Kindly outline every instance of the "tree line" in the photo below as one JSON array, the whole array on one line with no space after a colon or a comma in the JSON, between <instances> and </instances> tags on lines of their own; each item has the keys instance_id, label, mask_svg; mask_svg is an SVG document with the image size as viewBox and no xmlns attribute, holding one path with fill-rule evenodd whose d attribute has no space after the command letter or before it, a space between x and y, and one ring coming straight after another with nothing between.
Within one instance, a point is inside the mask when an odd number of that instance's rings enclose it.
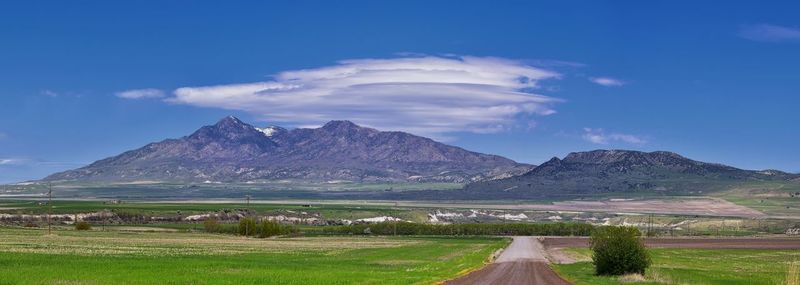
<instances>
[{"instance_id":1,"label":"tree line","mask_svg":"<svg viewBox=\"0 0 800 285\"><path fill-rule=\"evenodd\" d=\"M240 219L238 224L222 224L217 219L213 218L205 220L203 224L205 232L216 233L222 233L263 238L278 236L295 235L300 234L298 228L292 225L286 225L273 221L265 219L258 223L254 218L246 217Z\"/></svg>"},{"instance_id":2,"label":"tree line","mask_svg":"<svg viewBox=\"0 0 800 285\"><path fill-rule=\"evenodd\" d=\"M484 235L505 236L528 235L555 236L589 236L594 228L591 224L565 222L543 223L475 223L453 224L425 224L402 222L383 222L374 224L359 224L343 226L329 226L321 227L320 233L332 235L458 235Z\"/></svg>"}]
</instances>

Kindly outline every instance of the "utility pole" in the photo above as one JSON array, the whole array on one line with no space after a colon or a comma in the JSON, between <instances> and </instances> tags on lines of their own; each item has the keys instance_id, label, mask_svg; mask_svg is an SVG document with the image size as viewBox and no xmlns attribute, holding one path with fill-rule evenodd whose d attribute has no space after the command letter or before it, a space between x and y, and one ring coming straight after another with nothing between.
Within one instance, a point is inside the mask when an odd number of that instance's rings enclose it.
<instances>
[{"instance_id":1,"label":"utility pole","mask_svg":"<svg viewBox=\"0 0 800 285\"><path fill-rule=\"evenodd\" d=\"M251 196L250 195L246 195L246 206L247 216L249 216L250 212L249 213L250 208L249 208ZM249 231L249 222L246 222L245 236L249 236L250 232Z\"/></svg>"},{"instance_id":2,"label":"utility pole","mask_svg":"<svg viewBox=\"0 0 800 285\"><path fill-rule=\"evenodd\" d=\"M52 204L52 184L50 181L48 184L48 213L47 217L48 227L48 235L52 234L51 233L51 224Z\"/></svg>"},{"instance_id":3,"label":"utility pole","mask_svg":"<svg viewBox=\"0 0 800 285\"><path fill-rule=\"evenodd\" d=\"M397 221L398 223L396 216L394 219L393 228L394 236L397 236ZM397 202L395 202L395 212L397 209L396 210L397 205Z\"/></svg>"}]
</instances>

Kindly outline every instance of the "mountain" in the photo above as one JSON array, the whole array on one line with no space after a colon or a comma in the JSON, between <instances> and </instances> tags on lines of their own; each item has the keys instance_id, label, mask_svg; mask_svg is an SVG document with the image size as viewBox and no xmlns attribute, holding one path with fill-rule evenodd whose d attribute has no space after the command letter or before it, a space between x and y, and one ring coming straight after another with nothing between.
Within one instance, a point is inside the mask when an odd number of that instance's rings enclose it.
<instances>
[{"instance_id":1,"label":"mountain","mask_svg":"<svg viewBox=\"0 0 800 285\"><path fill-rule=\"evenodd\" d=\"M595 151L569 153L564 159L554 158L521 175L489 181L479 181L468 184L465 188L467 194L481 193L485 195L492 193L497 196L518 197L586 196L613 193L639 192L652 195L665 194L697 194L719 190L733 184L751 181L765 181L798 179L796 175L775 170L753 171L740 169L724 165L697 161L686 158L675 153L663 151L649 152L622 150L594 150Z\"/></svg>"},{"instance_id":2,"label":"mountain","mask_svg":"<svg viewBox=\"0 0 800 285\"><path fill-rule=\"evenodd\" d=\"M309 129L304 128L289 130L275 126L257 128L234 117L226 117L214 125L202 127L191 135L177 139L168 139L95 162L85 167L49 175L45 180L125 182L129 181L212 182L244 182L295 179L318 181L344 180L349 181L372 181L465 182L504 177L525 172L533 166L518 163L503 157L473 152L403 132L384 132L360 126L348 121L332 121L319 128Z\"/></svg>"}]
</instances>

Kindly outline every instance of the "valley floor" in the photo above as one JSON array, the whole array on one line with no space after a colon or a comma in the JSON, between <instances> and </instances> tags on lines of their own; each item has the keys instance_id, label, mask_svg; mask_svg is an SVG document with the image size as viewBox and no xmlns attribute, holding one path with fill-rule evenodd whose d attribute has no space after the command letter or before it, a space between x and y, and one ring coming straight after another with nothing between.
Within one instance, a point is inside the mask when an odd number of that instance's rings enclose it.
<instances>
[{"instance_id":1,"label":"valley floor","mask_svg":"<svg viewBox=\"0 0 800 285\"><path fill-rule=\"evenodd\" d=\"M407 238L370 237L316 237L257 239L232 236L177 232L157 232L89 231L57 230L50 235L43 229L0 228L0 284L430 284L482 266L487 257L507 244L508 240L497 238L445 238L429 237Z\"/></svg>"},{"instance_id":2,"label":"valley floor","mask_svg":"<svg viewBox=\"0 0 800 285\"><path fill-rule=\"evenodd\" d=\"M739 238L649 238L645 240L652 258L652 264L644 276L634 275L615 277L595 276L587 238L546 238L544 243L550 257L556 264L551 265L561 276L577 285L636 284L677 284L718 285L740 284L744 285L773 284L796 284L800 279L800 239L796 238L755 237Z\"/></svg>"},{"instance_id":3,"label":"valley floor","mask_svg":"<svg viewBox=\"0 0 800 285\"><path fill-rule=\"evenodd\" d=\"M77 231L61 226L48 235L46 228L0 227L0 284L433 284L460 276L469 283L469 272L483 267L488 258L509 243L508 238L476 237L409 237L343 236L277 238L258 239L229 235L210 234L157 228L121 226L85 231ZM542 238L547 259L558 263L550 265L561 277L574 284L785 284L794 274L800 276L800 238L730 238L656 238L647 240L653 259L653 265L643 277L594 277L586 238ZM532 272L550 272L540 256L535 267L525 262L520 268L504 270L524 275ZM533 258L511 247L506 254L514 253L528 259ZM493 272L491 267L504 266L500 257L497 263L483 269Z\"/></svg>"},{"instance_id":4,"label":"valley floor","mask_svg":"<svg viewBox=\"0 0 800 285\"><path fill-rule=\"evenodd\" d=\"M683 284L706 285L752 285L793 284L789 280L797 281L800 275L800 250L752 249L699 249L659 248L650 250L653 263L644 276L606 277L594 275L588 249L569 249L570 253L578 257L579 262L568 264L561 264L553 265L554 269L567 280L579 285L642 284Z\"/></svg>"}]
</instances>

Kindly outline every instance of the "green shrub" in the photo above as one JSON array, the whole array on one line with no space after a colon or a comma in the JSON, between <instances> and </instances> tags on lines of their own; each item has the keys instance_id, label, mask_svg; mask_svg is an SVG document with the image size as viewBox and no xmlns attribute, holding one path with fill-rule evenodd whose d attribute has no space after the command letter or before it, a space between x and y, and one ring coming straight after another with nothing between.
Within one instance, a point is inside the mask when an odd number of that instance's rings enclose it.
<instances>
[{"instance_id":1,"label":"green shrub","mask_svg":"<svg viewBox=\"0 0 800 285\"><path fill-rule=\"evenodd\" d=\"M264 220L261 225L259 233L259 237L263 238L268 237L276 236L282 234L282 230L281 225L273 221L265 220Z\"/></svg>"},{"instance_id":2,"label":"green shrub","mask_svg":"<svg viewBox=\"0 0 800 285\"><path fill-rule=\"evenodd\" d=\"M220 232L221 228L221 226L219 222L216 218L208 218L210 219L206 219L203 223L204 229L206 232L217 233L215 232Z\"/></svg>"},{"instance_id":3,"label":"green shrub","mask_svg":"<svg viewBox=\"0 0 800 285\"><path fill-rule=\"evenodd\" d=\"M88 222L82 221L75 223L75 229L81 231L89 230L91 229L91 225Z\"/></svg>"},{"instance_id":4,"label":"green shrub","mask_svg":"<svg viewBox=\"0 0 800 285\"><path fill-rule=\"evenodd\" d=\"M256 226L255 220L252 218L247 217L239 219L238 232L239 235L248 236L255 235L257 231Z\"/></svg>"},{"instance_id":5,"label":"green shrub","mask_svg":"<svg viewBox=\"0 0 800 285\"><path fill-rule=\"evenodd\" d=\"M592 252L592 258L596 275L621 275L635 273L640 274L644 274L647 267L652 263L649 254L640 237L641 235L640 231L633 227L617 227L610 226L597 228L592 232L590 245Z\"/></svg>"},{"instance_id":6,"label":"green shrub","mask_svg":"<svg viewBox=\"0 0 800 285\"><path fill-rule=\"evenodd\" d=\"M281 228L281 235L287 235L293 237L297 237L302 235L302 234L298 228L292 225L282 225Z\"/></svg>"}]
</instances>

